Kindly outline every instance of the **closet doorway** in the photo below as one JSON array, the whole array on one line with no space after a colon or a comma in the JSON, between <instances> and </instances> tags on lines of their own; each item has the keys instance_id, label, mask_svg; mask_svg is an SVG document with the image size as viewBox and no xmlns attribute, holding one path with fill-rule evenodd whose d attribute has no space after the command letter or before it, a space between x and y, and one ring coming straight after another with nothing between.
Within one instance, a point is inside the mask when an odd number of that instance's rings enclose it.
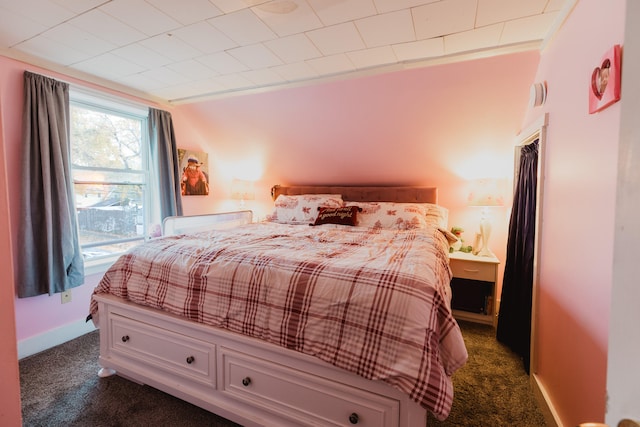
<instances>
[{"instance_id":1,"label":"closet doorway","mask_svg":"<svg viewBox=\"0 0 640 427\"><path fill-rule=\"evenodd\" d=\"M535 375L537 367L536 335L539 267L538 269L540 241L544 160L544 152L548 115L544 114L516 137L514 164L514 192L513 206L510 220L507 252L498 321L497 338L522 357L525 372Z\"/></svg>"}]
</instances>

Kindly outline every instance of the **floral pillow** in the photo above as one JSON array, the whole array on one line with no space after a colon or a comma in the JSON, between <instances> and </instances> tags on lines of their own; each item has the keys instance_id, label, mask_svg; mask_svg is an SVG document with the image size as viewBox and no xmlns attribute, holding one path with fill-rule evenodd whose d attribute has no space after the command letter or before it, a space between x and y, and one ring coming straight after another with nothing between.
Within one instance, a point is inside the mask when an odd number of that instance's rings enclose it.
<instances>
[{"instance_id":1,"label":"floral pillow","mask_svg":"<svg viewBox=\"0 0 640 427\"><path fill-rule=\"evenodd\" d=\"M319 208L338 208L344 206L341 194L309 194L307 195L279 195L275 201L275 208L272 214L267 218L269 221L288 224L305 224L314 223L317 216Z\"/></svg>"},{"instance_id":2,"label":"floral pillow","mask_svg":"<svg viewBox=\"0 0 640 427\"><path fill-rule=\"evenodd\" d=\"M362 210L358 216L358 225L364 227L405 230L410 229L423 228L427 228L427 207L419 203L368 202L357 204Z\"/></svg>"}]
</instances>

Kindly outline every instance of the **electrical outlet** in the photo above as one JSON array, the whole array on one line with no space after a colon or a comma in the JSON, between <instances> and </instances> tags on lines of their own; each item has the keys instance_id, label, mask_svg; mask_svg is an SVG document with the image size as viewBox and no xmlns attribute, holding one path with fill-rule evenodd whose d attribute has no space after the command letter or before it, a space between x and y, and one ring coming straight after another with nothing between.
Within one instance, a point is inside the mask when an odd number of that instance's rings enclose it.
<instances>
[{"instance_id":1,"label":"electrical outlet","mask_svg":"<svg viewBox=\"0 0 640 427\"><path fill-rule=\"evenodd\" d=\"M68 290L61 293L61 303L63 304L71 302L72 298L71 290Z\"/></svg>"}]
</instances>

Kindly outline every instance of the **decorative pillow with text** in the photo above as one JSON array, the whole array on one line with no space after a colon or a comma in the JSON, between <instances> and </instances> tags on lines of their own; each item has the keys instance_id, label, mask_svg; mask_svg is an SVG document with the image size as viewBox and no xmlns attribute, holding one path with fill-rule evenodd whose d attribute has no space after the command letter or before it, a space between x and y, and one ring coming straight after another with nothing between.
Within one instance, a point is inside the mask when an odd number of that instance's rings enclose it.
<instances>
[{"instance_id":1,"label":"decorative pillow with text","mask_svg":"<svg viewBox=\"0 0 640 427\"><path fill-rule=\"evenodd\" d=\"M338 208L319 208L319 212L315 222L311 225L334 224L353 226L357 225L358 220L357 215L361 208L357 206L346 206Z\"/></svg>"}]
</instances>

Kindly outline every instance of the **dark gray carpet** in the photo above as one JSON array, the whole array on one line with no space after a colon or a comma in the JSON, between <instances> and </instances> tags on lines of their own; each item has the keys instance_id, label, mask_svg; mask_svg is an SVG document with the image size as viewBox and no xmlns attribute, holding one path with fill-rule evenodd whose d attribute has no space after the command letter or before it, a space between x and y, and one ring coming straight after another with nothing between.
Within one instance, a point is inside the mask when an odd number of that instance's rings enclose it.
<instances>
[{"instance_id":1,"label":"dark gray carpet","mask_svg":"<svg viewBox=\"0 0 640 427\"><path fill-rule=\"evenodd\" d=\"M149 387L140 385L118 377L99 378L97 359L99 351L98 332L94 332L20 361L20 372L23 421L24 426L67 426L118 427L122 426L229 427L237 425L197 407ZM429 417L428 426L501 426L540 427L545 425L543 417L537 408L529 387L529 378L521 367L521 361L496 341L492 327L460 322L470 356L468 363L453 376L455 396L451 414L444 423Z\"/></svg>"},{"instance_id":2,"label":"dark gray carpet","mask_svg":"<svg viewBox=\"0 0 640 427\"><path fill-rule=\"evenodd\" d=\"M451 412L447 420L440 422L429 416L428 427L445 426L455 426L528 427L546 427L544 417L538 408L529 383L530 378L525 372L520 358L495 339L495 329L489 326L461 321L460 324L469 355L468 363L453 375L454 391L454 400Z\"/></svg>"}]
</instances>

